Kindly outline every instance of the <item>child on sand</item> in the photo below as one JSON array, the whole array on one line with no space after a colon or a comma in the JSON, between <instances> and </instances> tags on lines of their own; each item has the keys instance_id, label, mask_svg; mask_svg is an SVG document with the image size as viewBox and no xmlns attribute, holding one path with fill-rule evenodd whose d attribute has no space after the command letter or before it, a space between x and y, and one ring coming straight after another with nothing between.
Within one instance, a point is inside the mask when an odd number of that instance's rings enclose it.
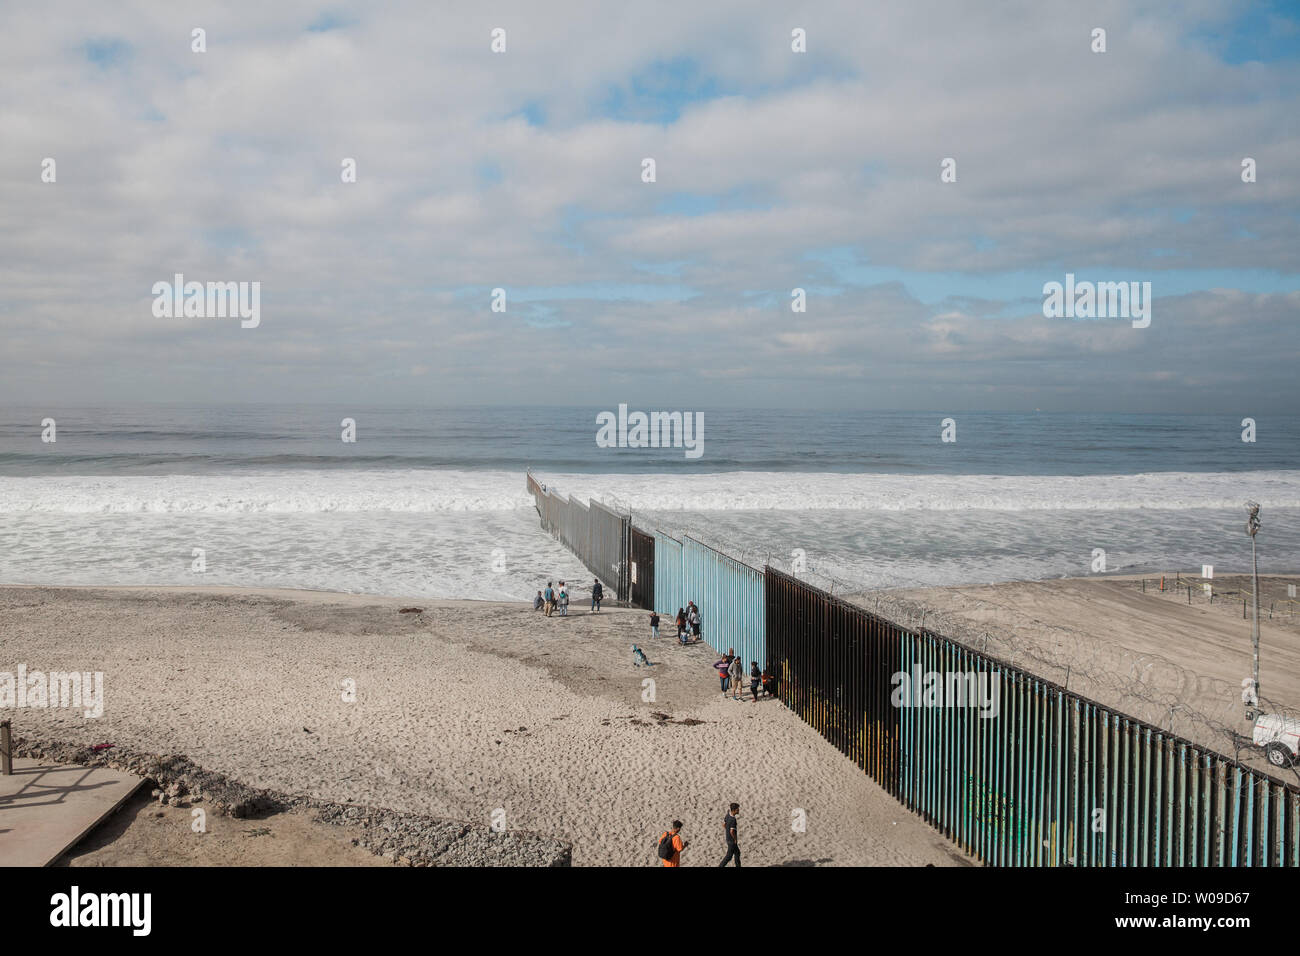
<instances>
[{"instance_id":1,"label":"child on sand","mask_svg":"<svg viewBox=\"0 0 1300 956\"><path fill-rule=\"evenodd\" d=\"M653 638L658 638L659 634L658 631L660 620L659 616L656 612L652 611L650 618L650 625Z\"/></svg>"}]
</instances>

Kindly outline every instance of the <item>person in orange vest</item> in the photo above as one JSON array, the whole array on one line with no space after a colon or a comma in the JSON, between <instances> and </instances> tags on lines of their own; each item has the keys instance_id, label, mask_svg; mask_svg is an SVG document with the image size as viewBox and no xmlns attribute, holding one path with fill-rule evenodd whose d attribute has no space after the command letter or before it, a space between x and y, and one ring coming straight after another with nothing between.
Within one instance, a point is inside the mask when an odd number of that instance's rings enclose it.
<instances>
[{"instance_id":1,"label":"person in orange vest","mask_svg":"<svg viewBox=\"0 0 1300 956\"><path fill-rule=\"evenodd\" d=\"M661 834L657 846L657 854L664 867L680 867L680 853L690 844L680 836L680 831L683 825L681 821L675 820L672 824L672 829Z\"/></svg>"}]
</instances>

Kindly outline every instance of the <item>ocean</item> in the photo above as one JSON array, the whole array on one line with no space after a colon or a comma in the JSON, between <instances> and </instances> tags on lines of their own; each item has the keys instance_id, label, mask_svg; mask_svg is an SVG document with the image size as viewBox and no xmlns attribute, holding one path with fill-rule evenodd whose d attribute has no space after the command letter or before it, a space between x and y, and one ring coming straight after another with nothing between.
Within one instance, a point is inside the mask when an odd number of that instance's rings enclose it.
<instances>
[{"instance_id":1,"label":"ocean","mask_svg":"<svg viewBox=\"0 0 1300 956\"><path fill-rule=\"evenodd\" d=\"M0 408L0 583L79 585L217 585L322 589L416 597L527 599L548 580L590 581L581 563L541 531L524 483L527 468L561 491L629 509L640 526L696 535L756 563L788 564L799 554L808 569L843 587L867 588L1031 580L1092 574L1101 550L1109 573L1249 569L1250 543L1244 531L1246 499L1261 503L1260 572L1300 570L1300 422L1280 416L1258 417L1255 442L1242 442L1244 412L1214 416L964 412L864 412L703 408L703 456L689 459L682 448L608 448L596 443L598 408L545 407L367 408L303 405ZM341 441L345 417L356 422L356 442ZM55 420L55 442L42 442L42 421ZM940 440L945 418L955 420L955 441Z\"/></svg>"}]
</instances>

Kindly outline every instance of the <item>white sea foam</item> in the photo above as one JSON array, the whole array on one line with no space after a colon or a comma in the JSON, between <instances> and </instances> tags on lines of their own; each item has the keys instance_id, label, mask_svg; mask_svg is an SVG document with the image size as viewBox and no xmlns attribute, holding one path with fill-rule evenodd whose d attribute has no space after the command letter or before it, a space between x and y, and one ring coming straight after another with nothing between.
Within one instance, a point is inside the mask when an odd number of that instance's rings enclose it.
<instances>
[{"instance_id":1,"label":"white sea foam","mask_svg":"<svg viewBox=\"0 0 1300 956\"><path fill-rule=\"evenodd\" d=\"M894 511L1071 511L1184 510L1237 508L1249 497L1268 507L1300 508L1300 470L1231 473L1159 473L1111 476L1035 476L848 474L763 472L687 475L556 475L540 477L564 493L622 505L636 511L807 511L811 510ZM0 513L131 514L345 513L349 512L458 513L511 511L532 506L521 473L501 471L413 470L389 471L303 471L220 475L0 477Z\"/></svg>"},{"instance_id":2,"label":"white sea foam","mask_svg":"<svg viewBox=\"0 0 1300 956\"><path fill-rule=\"evenodd\" d=\"M525 479L520 473L437 470L369 471L303 471L226 475L0 477L0 513L131 514L191 514L385 512L438 513L509 511L529 506L532 500L525 490Z\"/></svg>"},{"instance_id":3,"label":"white sea foam","mask_svg":"<svg viewBox=\"0 0 1300 956\"><path fill-rule=\"evenodd\" d=\"M1002 511L1122 511L1136 509L1185 510L1239 508L1247 497L1269 507L1300 507L1300 471L1260 471L1236 473L1159 473L1107 476L1044 476L852 474L754 472L701 475L558 475L547 479L564 493L616 502L634 511L795 511L840 510L890 512L920 510L947 511L979 510Z\"/></svg>"},{"instance_id":4,"label":"white sea foam","mask_svg":"<svg viewBox=\"0 0 1300 956\"><path fill-rule=\"evenodd\" d=\"M225 476L0 478L0 583L89 585L212 585L317 588L412 596L529 599L547 580L590 581L580 561L541 529L519 472L422 471L305 471ZM810 569L865 588L917 584L957 584L1089 574L1097 547L1107 551L1107 571L1195 568L1207 562L1227 572L1250 566L1241 502L1251 496L1265 505L1264 567L1277 572L1300 568L1300 471L1089 478L960 476L954 477L764 473L689 476L631 475L545 475L543 480L565 493L625 504L640 526L696 535L756 566L788 560L796 548L804 552ZM192 571L194 548L205 549L206 571Z\"/></svg>"}]
</instances>

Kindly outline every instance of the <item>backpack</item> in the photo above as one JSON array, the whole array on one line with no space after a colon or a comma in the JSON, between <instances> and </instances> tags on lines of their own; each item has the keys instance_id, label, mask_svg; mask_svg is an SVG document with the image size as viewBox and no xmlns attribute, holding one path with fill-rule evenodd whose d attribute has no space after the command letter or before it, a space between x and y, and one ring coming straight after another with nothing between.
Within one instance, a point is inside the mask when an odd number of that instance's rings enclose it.
<instances>
[{"instance_id":1,"label":"backpack","mask_svg":"<svg viewBox=\"0 0 1300 956\"><path fill-rule=\"evenodd\" d=\"M658 846L657 854L659 859L667 861L671 859L673 855L676 851L673 845L672 835L671 831L666 831L661 837Z\"/></svg>"}]
</instances>

